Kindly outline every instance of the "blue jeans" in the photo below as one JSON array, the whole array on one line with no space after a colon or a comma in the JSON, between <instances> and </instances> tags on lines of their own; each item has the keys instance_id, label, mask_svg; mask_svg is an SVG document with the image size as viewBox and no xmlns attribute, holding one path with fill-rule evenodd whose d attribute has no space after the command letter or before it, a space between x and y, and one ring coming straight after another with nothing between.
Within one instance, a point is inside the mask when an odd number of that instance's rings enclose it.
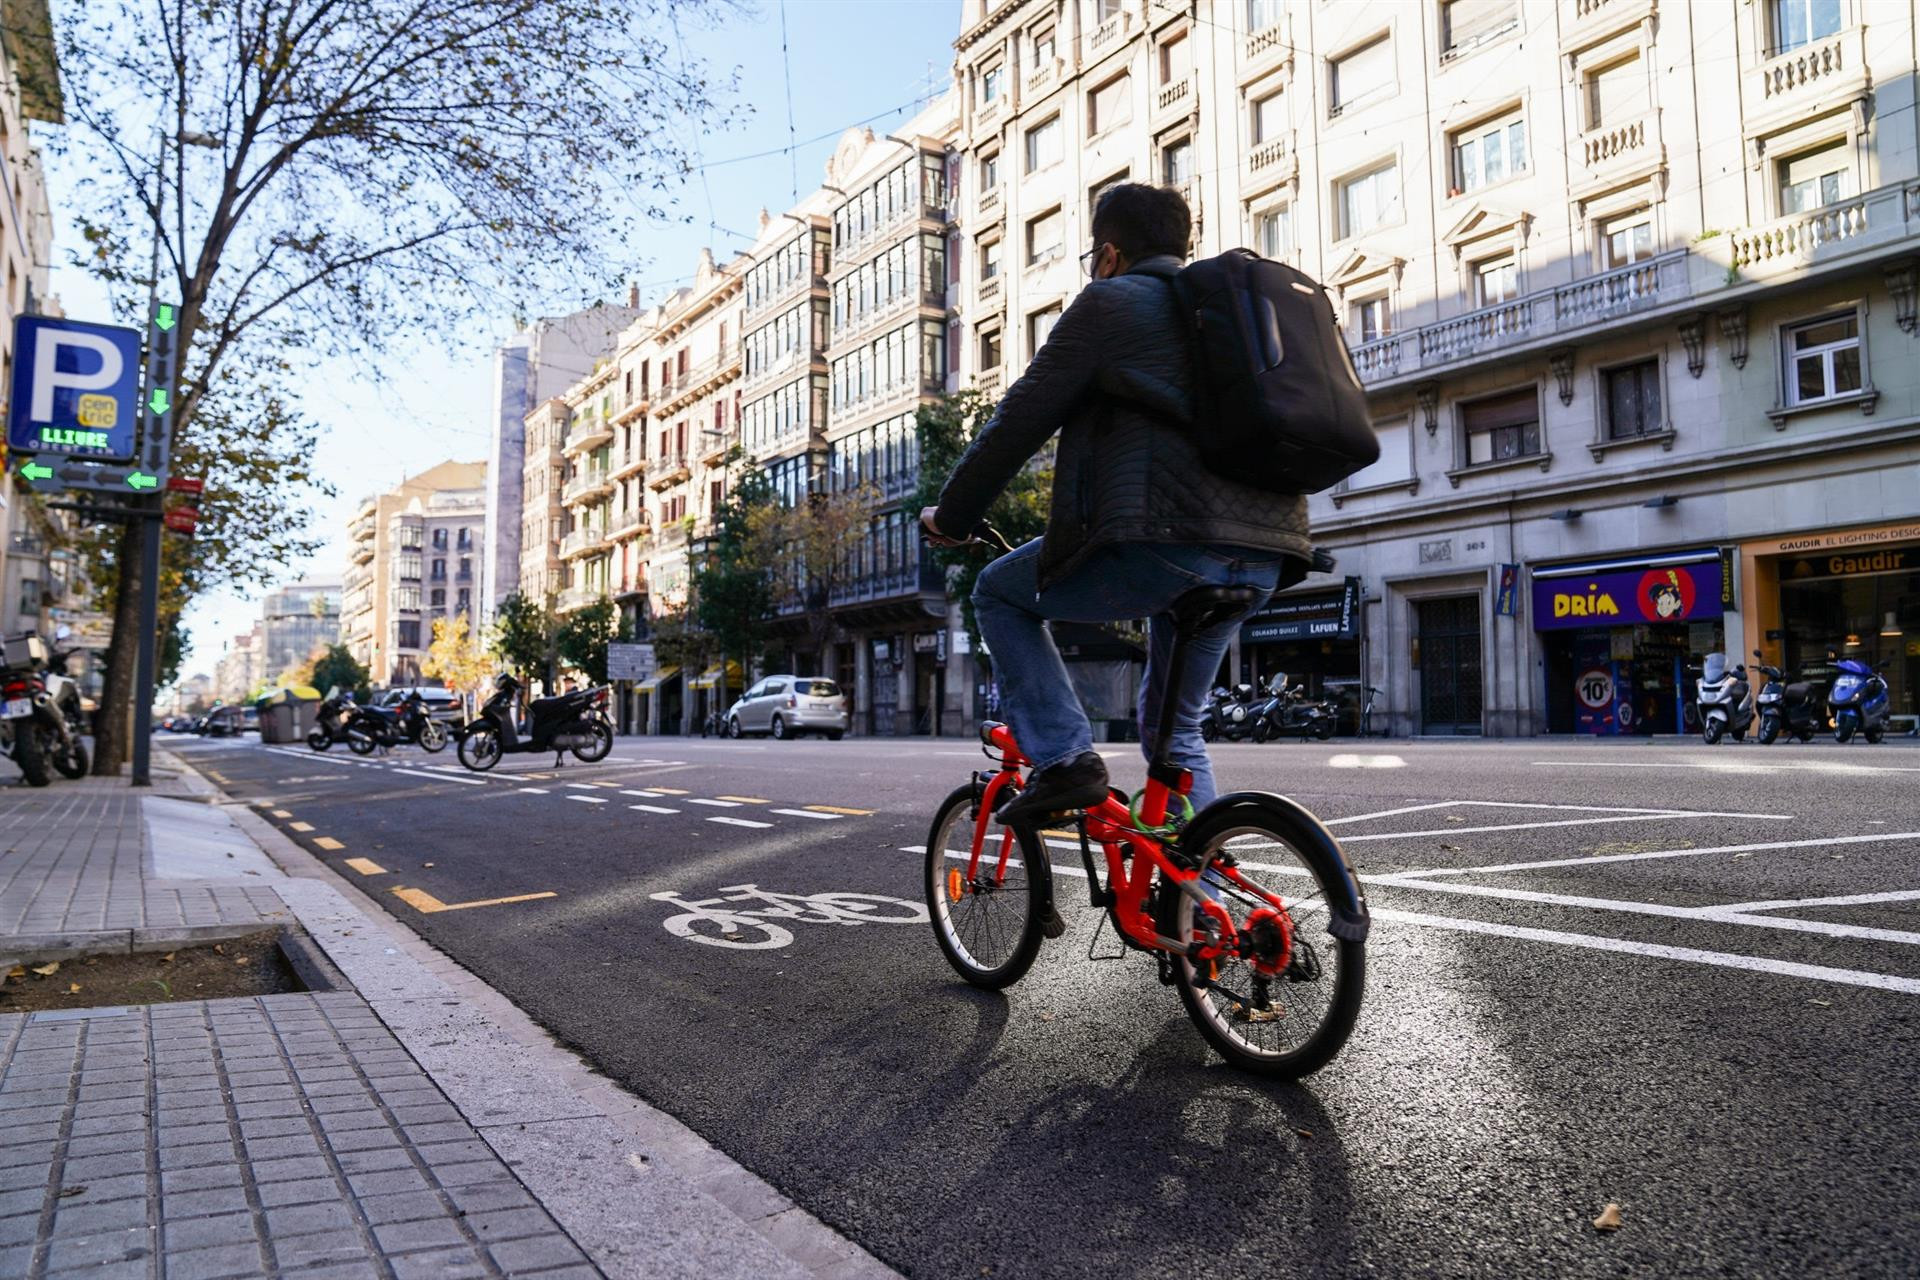
<instances>
[{"instance_id":1,"label":"blue jeans","mask_svg":"<svg viewBox=\"0 0 1920 1280\"><path fill-rule=\"evenodd\" d=\"M1164 543L1119 544L1099 551L1067 577L1040 593L1035 572L1042 542L1035 540L994 561L979 575L973 595L976 616L1002 688L1002 709L1024 754L1042 769L1092 749L1091 727L1070 682L1067 670L1044 624L1049 620L1096 623L1150 618L1149 656L1137 706L1143 754L1150 759L1176 633L1170 608L1183 593L1198 586L1252 586L1270 594L1277 582L1282 558L1276 553L1229 546ZM1218 794L1198 721L1239 617L1194 634L1185 652L1170 752L1172 761L1193 773L1192 803L1199 809Z\"/></svg>"}]
</instances>

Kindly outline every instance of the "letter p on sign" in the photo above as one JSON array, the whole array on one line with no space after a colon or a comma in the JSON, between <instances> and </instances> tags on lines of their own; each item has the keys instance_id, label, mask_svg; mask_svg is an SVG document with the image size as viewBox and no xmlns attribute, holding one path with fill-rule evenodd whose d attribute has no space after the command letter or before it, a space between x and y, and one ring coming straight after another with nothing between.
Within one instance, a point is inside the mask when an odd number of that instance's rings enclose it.
<instances>
[{"instance_id":1,"label":"letter p on sign","mask_svg":"<svg viewBox=\"0 0 1920 1280\"><path fill-rule=\"evenodd\" d=\"M137 330L50 317L21 315L15 321L14 361L7 428L10 448L25 453L74 456L102 460L126 460L133 456L140 409L137 399L141 337Z\"/></svg>"}]
</instances>

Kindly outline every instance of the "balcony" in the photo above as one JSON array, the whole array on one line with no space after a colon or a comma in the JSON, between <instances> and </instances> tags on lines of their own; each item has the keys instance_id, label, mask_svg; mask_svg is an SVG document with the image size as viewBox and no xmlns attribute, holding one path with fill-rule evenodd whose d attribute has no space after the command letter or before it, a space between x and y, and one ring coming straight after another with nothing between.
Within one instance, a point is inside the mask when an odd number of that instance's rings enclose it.
<instances>
[{"instance_id":1,"label":"balcony","mask_svg":"<svg viewBox=\"0 0 1920 1280\"><path fill-rule=\"evenodd\" d=\"M637 537L646 530L647 525L645 512L636 508L616 513L607 526L607 536L614 541L625 541Z\"/></svg>"},{"instance_id":2,"label":"balcony","mask_svg":"<svg viewBox=\"0 0 1920 1280\"><path fill-rule=\"evenodd\" d=\"M764 316L774 309L797 298L810 289L825 289L827 285L826 277L807 271L803 271L775 284L767 293L755 297L751 303L744 305L742 313L743 322L755 320Z\"/></svg>"},{"instance_id":3,"label":"balcony","mask_svg":"<svg viewBox=\"0 0 1920 1280\"><path fill-rule=\"evenodd\" d=\"M1602 174L1643 161L1658 162L1660 150L1657 115L1650 113L1633 119L1589 130L1580 135L1577 154L1589 175Z\"/></svg>"},{"instance_id":4,"label":"balcony","mask_svg":"<svg viewBox=\"0 0 1920 1280\"><path fill-rule=\"evenodd\" d=\"M1098 60L1120 47L1131 20L1131 15L1123 10L1110 17L1095 28L1088 40L1090 60Z\"/></svg>"},{"instance_id":5,"label":"balcony","mask_svg":"<svg viewBox=\"0 0 1920 1280\"><path fill-rule=\"evenodd\" d=\"M1024 95L1030 99L1042 96L1058 81L1062 66L1061 59L1053 58L1028 72L1023 83Z\"/></svg>"},{"instance_id":6,"label":"balcony","mask_svg":"<svg viewBox=\"0 0 1920 1280\"><path fill-rule=\"evenodd\" d=\"M560 545L560 557L563 561L570 560L604 549L606 544L606 533L604 528L596 526L574 530L563 538Z\"/></svg>"},{"instance_id":7,"label":"balcony","mask_svg":"<svg viewBox=\"0 0 1920 1280\"><path fill-rule=\"evenodd\" d=\"M973 127L976 132L997 128L1004 113L1004 95L977 106L974 114Z\"/></svg>"},{"instance_id":8,"label":"balcony","mask_svg":"<svg viewBox=\"0 0 1920 1280\"><path fill-rule=\"evenodd\" d=\"M1735 230L1725 238L1726 250L1717 250L1718 236L1702 245L1704 253L1726 255L1726 265L1746 279L1761 279L1797 273L1808 266L1886 248L1910 247L1912 237L1920 232L1920 182L1884 187L1814 210L1789 215L1757 226Z\"/></svg>"},{"instance_id":9,"label":"balcony","mask_svg":"<svg viewBox=\"0 0 1920 1280\"><path fill-rule=\"evenodd\" d=\"M365 564L374 560L376 551L375 541L369 537L364 539L356 539L352 544L350 554L352 562L356 564Z\"/></svg>"},{"instance_id":10,"label":"balcony","mask_svg":"<svg viewBox=\"0 0 1920 1280\"><path fill-rule=\"evenodd\" d=\"M1289 44L1284 35L1284 23L1276 21L1261 29L1247 34L1243 46L1243 62L1252 63L1279 50L1285 50Z\"/></svg>"},{"instance_id":11,"label":"balcony","mask_svg":"<svg viewBox=\"0 0 1920 1280\"><path fill-rule=\"evenodd\" d=\"M1183 78L1161 86L1154 94L1154 113L1156 117L1173 112L1192 99L1192 87L1191 78Z\"/></svg>"},{"instance_id":12,"label":"balcony","mask_svg":"<svg viewBox=\"0 0 1920 1280\"><path fill-rule=\"evenodd\" d=\"M739 372L740 364L740 348L738 342L729 342L714 356L663 384L655 398L653 412L662 417L669 415Z\"/></svg>"},{"instance_id":13,"label":"balcony","mask_svg":"<svg viewBox=\"0 0 1920 1280\"><path fill-rule=\"evenodd\" d=\"M1001 296L1001 278L996 275L979 280L977 291L978 300L983 304L992 304Z\"/></svg>"},{"instance_id":14,"label":"balcony","mask_svg":"<svg viewBox=\"0 0 1920 1280\"><path fill-rule=\"evenodd\" d=\"M1864 27L1856 26L1769 58L1760 64L1756 72L1760 112L1765 115L1783 114L1797 115L1836 98L1866 91L1868 85Z\"/></svg>"},{"instance_id":15,"label":"balcony","mask_svg":"<svg viewBox=\"0 0 1920 1280\"><path fill-rule=\"evenodd\" d=\"M738 429L731 427L717 429L704 427L699 430L698 458L704 465L715 466L720 464L729 450L739 441Z\"/></svg>"},{"instance_id":16,"label":"balcony","mask_svg":"<svg viewBox=\"0 0 1920 1280\"><path fill-rule=\"evenodd\" d=\"M612 489L611 472L604 466L583 468L567 481L563 493L563 503L569 505L590 501L610 493Z\"/></svg>"},{"instance_id":17,"label":"balcony","mask_svg":"<svg viewBox=\"0 0 1920 1280\"><path fill-rule=\"evenodd\" d=\"M1002 388L1004 376L1004 367L997 367L976 373L975 388L985 397L990 400L998 398Z\"/></svg>"},{"instance_id":18,"label":"balcony","mask_svg":"<svg viewBox=\"0 0 1920 1280\"><path fill-rule=\"evenodd\" d=\"M571 456L590 450L608 442L613 438L613 428L606 419L596 414L573 420L564 441L562 450L563 456Z\"/></svg>"},{"instance_id":19,"label":"balcony","mask_svg":"<svg viewBox=\"0 0 1920 1280\"><path fill-rule=\"evenodd\" d=\"M688 456L684 453L671 453L649 460L646 472L646 482L650 488L660 490L688 479L690 474Z\"/></svg>"},{"instance_id":20,"label":"balcony","mask_svg":"<svg viewBox=\"0 0 1920 1280\"><path fill-rule=\"evenodd\" d=\"M612 481L618 482L644 471L646 460L644 454L637 446L611 458L609 465L609 476Z\"/></svg>"},{"instance_id":21,"label":"balcony","mask_svg":"<svg viewBox=\"0 0 1920 1280\"><path fill-rule=\"evenodd\" d=\"M599 588L582 586L563 589L556 598L556 611L562 613L570 613L598 601L606 593Z\"/></svg>"},{"instance_id":22,"label":"balcony","mask_svg":"<svg viewBox=\"0 0 1920 1280\"><path fill-rule=\"evenodd\" d=\"M1247 192L1266 189L1295 177L1298 170L1298 155L1291 130L1251 145L1244 154L1245 173L1241 184Z\"/></svg>"},{"instance_id":23,"label":"balcony","mask_svg":"<svg viewBox=\"0 0 1920 1280\"><path fill-rule=\"evenodd\" d=\"M981 191L977 202L978 210L983 217L992 216L997 217L1002 205L1002 188L997 184Z\"/></svg>"}]
</instances>

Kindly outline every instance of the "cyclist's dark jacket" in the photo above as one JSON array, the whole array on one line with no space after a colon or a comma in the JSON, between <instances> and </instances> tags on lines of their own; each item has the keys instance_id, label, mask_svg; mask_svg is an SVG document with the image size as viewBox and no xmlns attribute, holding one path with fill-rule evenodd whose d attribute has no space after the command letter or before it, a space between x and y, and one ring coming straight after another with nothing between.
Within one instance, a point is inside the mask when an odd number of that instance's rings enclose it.
<instances>
[{"instance_id":1,"label":"cyclist's dark jacket","mask_svg":"<svg viewBox=\"0 0 1920 1280\"><path fill-rule=\"evenodd\" d=\"M1057 429L1060 433L1048 526L1036 572L1042 589L1065 576L1097 549L1114 543L1157 542L1224 544L1282 552L1292 557L1279 582L1284 587L1304 576L1310 549L1306 499L1240 484L1207 468L1184 432L1191 373L1185 338L1167 281L1183 264L1174 255L1145 258L1120 276L1089 283L1062 315L1024 374L1008 389L994 416L961 458L942 491L935 522L942 531L961 537L981 520L990 504Z\"/></svg>"}]
</instances>

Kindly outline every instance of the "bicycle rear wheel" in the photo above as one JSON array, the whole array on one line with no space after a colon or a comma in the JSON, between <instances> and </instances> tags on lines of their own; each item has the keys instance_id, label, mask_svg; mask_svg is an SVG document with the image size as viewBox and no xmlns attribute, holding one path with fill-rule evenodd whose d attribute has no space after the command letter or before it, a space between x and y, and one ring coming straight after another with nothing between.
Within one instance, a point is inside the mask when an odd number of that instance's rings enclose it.
<instances>
[{"instance_id":1,"label":"bicycle rear wheel","mask_svg":"<svg viewBox=\"0 0 1920 1280\"><path fill-rule=\"evenodd\" d=\"M1282 900L1291 932L1291 959L1277 975L1261 974L1250 957L1226 956L1211 962L1176 961L1182 1002L1201 1034L1233 1066L1266 1075L1295 1079L1323 1068L1345 1044L1358 1016L1364 985L1364 942L1336 938L1329 931L1328 899L1341 893L1345 877L1337 848L1319 826L1274 811L1240 806L1210 816L1204 812L1180 839L1182 848L1211 868L1222 853L1232 853L1241 877ZM1237 930L1248 929L1248 915L1270 904L1216 875L1206 877L1212 893L1227 910ZM1174 936L1186 943L1196 935L1196 909L1188 898L1175 899ZM1255 924L1255 937L1278 942L1280 923Z\"/></svg>"},{"instance_id":2,"label":"bicycle rear wheel","mask_svg":"<svg viewBox=\"0 0 1920 1280\"><path fill-rule=\"evenodd\" d=\"M1042 917L1051 896L1051 869L1044 847L1032 828L989 825L977 875L968 880L967 865L978 808L974 786L961 786L944 800L933 821L926 847L925 884L929 914L939 946L953 968L969 983L987 989L1001 989L1017 981L1030 967L1040 946ZM1009 850L1003 875L995 876L1005 831L1012 830L1015 847Z\"/></svg>"}]
</instances>

